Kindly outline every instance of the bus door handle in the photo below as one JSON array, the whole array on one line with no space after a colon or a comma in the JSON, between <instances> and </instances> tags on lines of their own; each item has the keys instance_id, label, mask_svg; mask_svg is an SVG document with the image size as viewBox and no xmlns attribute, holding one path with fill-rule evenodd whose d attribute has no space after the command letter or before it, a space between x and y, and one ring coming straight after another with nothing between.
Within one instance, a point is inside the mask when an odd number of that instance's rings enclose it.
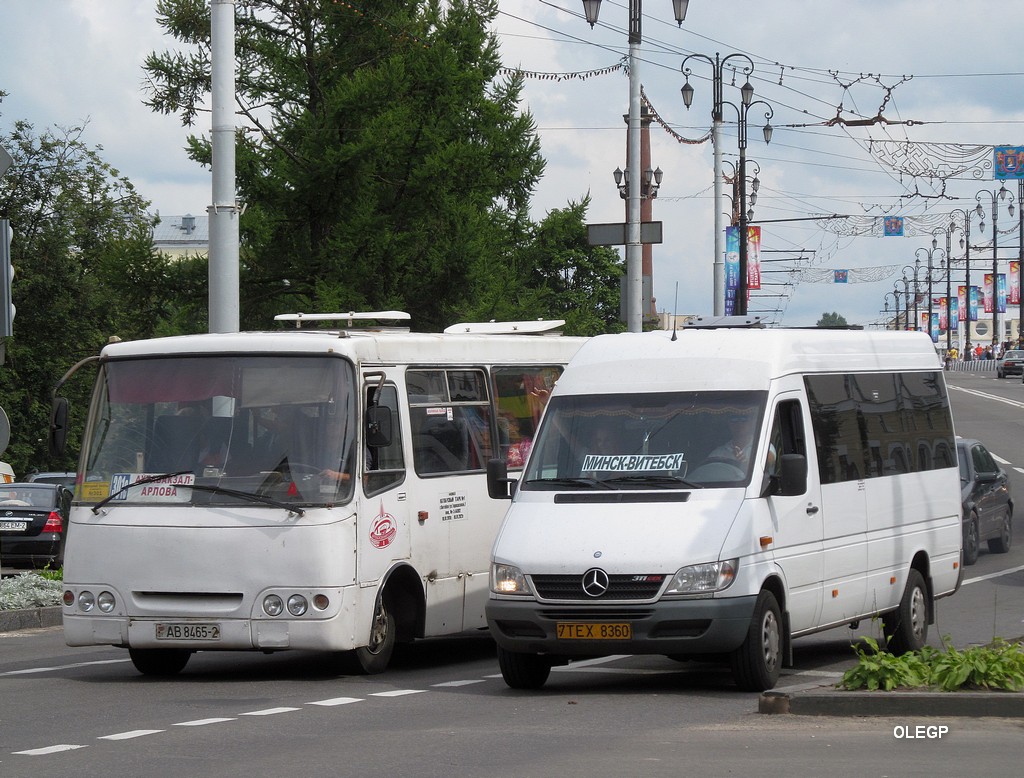
<instances>
[{"instance_id":1,"label":"bus door handle","mask_svg":"<svg viewBox=\"0 0 1024 778\"><path fill-rule=\"evenodd\" d=\"M815 505L808 505L806 511L807 515L812 516L816 514L819 510L819 507Z\"/></svg>"}]
</instances>

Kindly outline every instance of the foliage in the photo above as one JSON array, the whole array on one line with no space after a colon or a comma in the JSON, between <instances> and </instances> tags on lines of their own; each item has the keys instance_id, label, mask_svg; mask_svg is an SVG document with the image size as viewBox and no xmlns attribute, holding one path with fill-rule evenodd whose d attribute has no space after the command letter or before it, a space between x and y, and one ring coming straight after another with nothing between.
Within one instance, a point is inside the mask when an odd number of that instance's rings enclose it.
<instances>
[{"instance_id":1,"label":"foliage","mask_svg":"<svg viewBox=\"0 0 1024 778\"><path fill-rule=\"evenodd\" d=\"M178 284L171 269L152 251L151 224L145 212L148 205L127 179L101 159L97 149L87 147L81 140L84 126L37 132L29 122L16 121L10 133L0 133L0 142L15 160L11 170L0 179L0 212L10 220L14 236L10 250L16 273L12 289L17 310L13 337L6 339L6 359L0 374L0 400L11 421L12 441L4 456L17 473L39 470L73 470L77 441L71 438L68 455L59 461L49 460L46 443L51 393L57 380L78 360L96 353L115 334L123 339L149 336L169 309ZM71 428L74 436L81 428L90 385L88 378L68 383L65 392L72 404Z\"/></svg>"},{"instance_id":2,"label":"foliage","mask_svg":"<svg viewBox=\"0 0 1024 778\"><path fill-rule=\"evenodd\" d=\"M843 316L835 312L823 313L816 325L818 327L845 327L849 324Z\"/></svg>"},{"instance_id":3,"label":"foliage","mask_svg":"<svg viewBox=\"0 0 1024 778\"><path fill-rule=\"evenodd\" d=\"M898 688L932 687L945 691L955 691L961 689L990 689L1019 691L1024 690L1024 648L1021 643L998 640L988 646L974 646L961 651L951 646L947 637L942 651L926 645L918 652L911 652L897 656L881 650L875 640L869 637L863 637L870 650L855 648L859 663L845 673L838 686L845 689L892 690Z\"/></svg>"},{"instance_id":4,"label":"foliage","mask_svg":"<svg viewBox=\"0 0 1024 778\"><path fill-rule=\"evenodd\" d=\"M871 648L870 653L859 647L855 649L859 659L858 664L846 672L839 685L846 689L891 690L903 687L918 687L928 684L929 670L918 654L911 652L899 656L880 650L877 641L870 637L863 637L864 642Z\"/></svg>"},{"instance_id":5,"label":"foliage","mask_svg":"<svg viewBox=\"0 0 1024 778\"><path fill-rule=\"evenodd\" d=\"M248 207L242 218L242 325L261 324L282 309L324 310L406 307L418 328L436 329L462 317L494 283L487 270L501 267L522 233L531 193L544 167L530 114L517 112L523 78L501 74L497 41L489 28L497 13L497 0L366 0L357 7L328 0L238 0L236 17L237 101L248 125L237 146L237 186ZM153 53L146 60L150 106L158 112L179 114L186 126L194 122L209 91L210 21L208 4L199 0L161 0L157 5L158 21L181 45L184 51ZM209 165L211 144L204 138L190 139L191 158ZM520 304L529 311L545 303L529 294Z\"/></svg>"},{"instance_id":6,"label":"foliage","mask_svg":"<svg viewBox=\"0 0 1024 778\"><path fill-rule=\"evenodd\" d=\"M5 610L51 606L60 604L63 586L60 580L50 580L35 573L23 573L16 576L0 579L0 610Z\"/></svg>"}]
</instances>

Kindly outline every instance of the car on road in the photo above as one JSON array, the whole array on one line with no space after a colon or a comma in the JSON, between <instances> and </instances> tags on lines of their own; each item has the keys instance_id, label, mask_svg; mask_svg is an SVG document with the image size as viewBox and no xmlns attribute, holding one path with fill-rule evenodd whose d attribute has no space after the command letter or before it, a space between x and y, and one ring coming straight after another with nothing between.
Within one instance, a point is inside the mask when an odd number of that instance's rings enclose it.
<instances>
[{"instance_id":1,"label":"car on road","mask_svg":"<svg viewBox=\"0 0 1024 778\"><path fill-rule=\"evenodd\" d=\"M996 367L997 377L1001 379L1011 375L1021 375L1024 381L1024 350L1007 350L996 359Z\"/></svg>"},{"instance_id":2,"label":"car on road","mask_svg":"<svg viewBox=\"0 0 1024 778\"><path fill-rule=\"evenodd\" d=\"M962 494L963 546L963 565L972 565L977 561L981 542L986 541L990 552L1003 553L1009 551L1012 539L1013 502L1007 474L981 442L975 439L957 438L957 448Z\"/></svg>"},{"instance_id":3,"label":"car on road","mask_svg":"<svg viewBox=\"0 0 1024 778\"><path fill-rule=\"evenodd\" d=\"M62 567L72 492L62 484L31 483L0 484L0 558L7 567L49 567L55 569Z\"/></svg>"},{"instance_id":4,"label":"car on road","mask_svg":"<svg viewBox=\"0 0 1024 778\"><path fill-rule=\"evenodd\" d=\"M76 476L76 472L33 472L26 476L25 481L31 483L38 483L61 484L73 490L75 484Z\"/></svg>"}]
</instances>

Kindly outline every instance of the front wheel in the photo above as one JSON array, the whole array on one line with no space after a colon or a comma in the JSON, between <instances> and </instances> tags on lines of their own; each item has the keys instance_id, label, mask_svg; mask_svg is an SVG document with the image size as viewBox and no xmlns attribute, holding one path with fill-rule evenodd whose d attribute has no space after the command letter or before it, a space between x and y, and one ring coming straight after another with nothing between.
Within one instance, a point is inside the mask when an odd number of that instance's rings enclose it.
<instances>
[{"instance_id":1,"label":"front wheel","mask_svg":"<svg viewBox=\"0 0 1024 778\"><path fill-rule=\"evenodd\" d=\"M142 649L130 648L129 652L132 663L139 672L144 675L163 677L174 676L184 669L190 658L192 652L185 649Z\"/></svg>"},{"instance_id":2,"label":"front wheel","mask_svg":"<svg viewBox=\"0 0 1024 778\"><path fill-rule=\"evenodd\" d=\"M920 650L926 643L928 628L928 591L923 577L917 569L910 569L904 593L898 608L883 615L883 630L887 640L887 649L890 653L900 655L908 652Z\"/></svg>"},{"instance_id":3,"label":"front wheel","mask_svg":"<svg viewBox=\"0 0 1024 778\"><path fill-rule=\"evenodd\" d=\"M511 689L534 690L541 688L545 683L549 676L552 665L551 661L546 657L534 654L527 654L510 652L498 646L497 651L499 665L503 679Z\"/></svg>"},{"instance_id":4,"label":"front wheel","mask_svg":"<svg viewBox=\"0 0 1024 778\"><path fill-rule=\"evenodd\" d=\"M1000 527L1000 534L996 537L988 540L988 546L990 551L994 553L1005 553L1009 551L1012 543L1012 529L1011 516L1009 510L1006 510L1003 515Z\"/></svg>"},{"instance_id":5,"label":"front wheel","mask_svg":"<svg viewBox=\"0 0 1024 778\"><path fill-rule=\"evenodd\" d=\"M730 663L735 682L742 691L763 691L773 688L778 680L781 668L783 639L781 611L774 595L769 590L762 590L758 596L748 633L743 643L730 656Z\"/></svg>"},{"instance_id":6,"label":"front wheel","mask_svg":"<svg viewBox=\"0 0 1024 778\"><path fill-rule=\"evenodd\" d=\"M390 662L395 647L397 626L394 616L394 609L389 600L383 595L377 599L368 645L348 652L349 665L354 672L361 674L379 674L384 672Z\"/></svg>"}]
</instances>

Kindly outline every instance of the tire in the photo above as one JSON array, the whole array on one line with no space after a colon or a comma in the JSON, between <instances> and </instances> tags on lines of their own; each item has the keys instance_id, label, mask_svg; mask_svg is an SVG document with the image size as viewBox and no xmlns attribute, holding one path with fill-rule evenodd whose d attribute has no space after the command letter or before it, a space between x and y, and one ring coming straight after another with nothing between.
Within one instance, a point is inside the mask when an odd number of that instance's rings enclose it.
<instances>
[{"instance_id":1,"label":"tire","mask_svg":"<svg viewBox=\"0 0 1024 778\"><path fill-rule=\"evenodd\" d=\"M929 594L923 577L917 569L912 568L909 573L905 589L899 607L895 610L883 615L883 630L887 640L887 649L891 654L901 655L908 652L920 650L926 644L928 628L928 608Z\"/></svg>"},{"instance_id":2,"label":"tire","mask_svg":"<svg viewBox=\"0 0 1024 778\"><path fill-rule=\"evenodd\" d=\"M186 649L140 649L130 648L129 652L131 660L137 671L144 675L159 677L168 677L176 675L182 671L188 662L192 652Z\"/></svg>"},{"instance_id":3,"label":"tire","mask_svg":"<svg viewBox=\"0 0 1024 778\"><path fill-rule=\"evenodd\" d=\"M976 514L972 513L970 518L967 524L963 542L963 565L968 566L975 564L978 558L980 545L979 534L978 519Z\"/></svg>"},{"instance_id":4,"label":"tire","mask_svg":"<svg viewBox=\"0 0 1024 778\"><path fill-rule=\"evenodd\" d=\"M540 689L548 679L552 665L551 661L546 657L534 654L527 654L510 652L498 646L497 651L499 665L504 681L510 688L524 690L533 690Z\"/></svg>"},{"instance_id":5,"label":"tire","mask_svg":"<svg viewBox=\"0 0 1024 778\"><path fill-rule=\"evenodd\" d=\"M370 633L369 644L346 653L346 666L352 673L371 675L379 674L385 671L389 664L394 651L396 640L397 624L394 617L395 609L386 593L377 600Z\"/></svg>"},{"instance_id":6,"label":"tire","mask_svg":"<svg viewBox=\"0 0 1024 778\"><path fill-rule=\"evenodd\" d=\"M762 590L758 596L748 632L743 644L730 654L730 663L734 679L740 690L761 692L773 688L779 677L783 656L783 640L781 611L774 595L769 590Z\"/></svg>"},{"instance_id":7,"label":"tire","mask_svg":"<svg viewBox=\"0 0 1024 778\"><path fill-rule=\"evenodd\" d=\"M1000 535L987 541L989 550L994 553L1007 553L1010 549L1012 541L1012 523L1010 511L1006 510L1003 514Z\"/></svg>"}]
</instances>

